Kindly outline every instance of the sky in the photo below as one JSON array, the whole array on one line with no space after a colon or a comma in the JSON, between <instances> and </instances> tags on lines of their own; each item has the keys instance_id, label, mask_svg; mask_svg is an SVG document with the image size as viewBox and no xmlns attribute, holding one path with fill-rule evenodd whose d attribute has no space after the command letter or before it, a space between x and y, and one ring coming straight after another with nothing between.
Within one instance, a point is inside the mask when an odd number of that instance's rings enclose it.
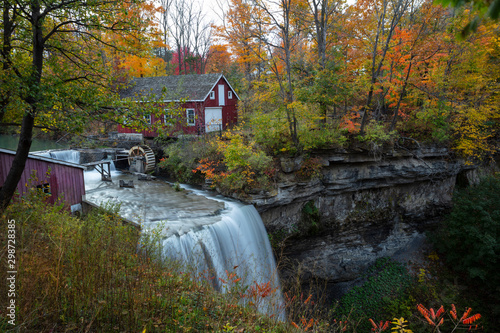
<instances>
[{"instance_id":1,"label":"sky","mask_svg":"<svg viewBox=\"0 0 500 333\"><path fill-rule=\"evenodd\" d=\"M221 2L222 3L227 3L227 0L186 0L189 1L197 1L201 2L203 9L204 9L207 16L207 19L212 20L213 20L216 25L221 25L222 23L221 16L222 18L222 11L220 7Z\"/></svg>"}]
</instances>

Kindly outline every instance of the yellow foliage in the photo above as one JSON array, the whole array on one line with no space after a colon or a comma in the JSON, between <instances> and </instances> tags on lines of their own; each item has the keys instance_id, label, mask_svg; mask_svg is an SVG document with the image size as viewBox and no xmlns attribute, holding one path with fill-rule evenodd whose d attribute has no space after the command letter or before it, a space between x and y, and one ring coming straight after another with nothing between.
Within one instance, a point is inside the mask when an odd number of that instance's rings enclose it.
<instances>
[{"instance_id":1,"label":"yellow foliage","mask_svg":"<svg viewBox=\"0 0 500 333\"><path fill-rule=\"evenodd\" d=\"M490 105L482 105L477 107L467 106L460 109L453 122L456 138L455 149L462 155L468 158L468 162L471 162L475 159L481 159L495 152L497 148L488 140L494 136L493 126L497 126L500 119L500 114L498 108Z\"/></svg>"}]
</instances>

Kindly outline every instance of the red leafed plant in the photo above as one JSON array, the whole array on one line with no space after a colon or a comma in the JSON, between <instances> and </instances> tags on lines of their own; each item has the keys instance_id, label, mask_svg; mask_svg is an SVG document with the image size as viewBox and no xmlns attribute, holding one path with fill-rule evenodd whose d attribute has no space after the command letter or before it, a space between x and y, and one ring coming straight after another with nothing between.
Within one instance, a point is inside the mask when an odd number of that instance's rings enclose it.
<instances>
[{"instance_id":1,"label":"red leafed plant","mask_svg":"<svg viewBox=\"0 0 500 333\"><path fill-rule=\"evenodd\" d=\"M372 332L376 332L379 333L384 331L389 327L390 321L384 321L386 322L380 321L379 325L378 323L377 325L374 320L370 319L369 320L373 327L371 328Z\"/></svg>"},{"instance_id":2,"label":"red leafed plant","mask_svg":"<svg viewBox=\"0 0 500 333\"><path fill-rule=\"evenodd\" d=\"M453 322L455 326L452 332L459 328L464 329L468 329L468 331L482 329L482 326L477 325L472 325L481 318L481 314L478 313L471 316L470 315L472 308L466 308L462 316L458 319L455 305L452 303L452 310L450 310L450 314L452 318L452 322Z\"/></svg>"},{"instance_id":3,"label":"red leafed plant","mask_svg":"<svg viewBox=\"0 0 500 333\"><path fill-rule=\"evenodd\" d=\"M445 319L440 317L445 313L444 307L442 305L436 312L433 308L427 309L421 304L418 304L417 307L418 310L424 317L429 324L430 325L436 327L435 331L440 332L439 327L443 324L444 320Z\"/></svg>"},{"instance_id":4,"label":"red leafed plant","mask_svg":"<svg viewBox=\"0 0 500 333\"><path fill-rule=\"evenodd\" d=\"M315 321L312 317L309 321L305 318L301 318L300 322L301 326L292 321L292 324L295 328L300 329L304 331L307 331L314 326L315 322Z\"/></svg>"},{"instance_id":5,"label":"red leafed plant","mask_svg":"<svg viewBox=\"0 0 500 333\"><path fill-rule=\"evenodd\" d=\"M360 128L360 123L356 122L355 120L361 117L358 114L354 113L353 114L349 114L344 116L341 121L340 128L347 129L350 134L354 134L359 132Z\"/></svg>"},{"instance_id":6,"label":"red leafed plant","mask_svg":"<svg viewBox=\"0 0 500 333\"><path fill-rule=\"evenodd\" d=\"M478 325L474 325L472 324L481 318L480 313L470 316L471 308L467 308L464 312L462 316L458 319L456 308L452 303L450 313L451 321L455 327L449 332L453 333L458 329L466 329L470 331L482 329L482 327ZM441 332L440 327L444 322L444 318L443 316L445 312L443 305L436 312L433 308L427 309L421 304L416 306L418 310L422 315L425 319L427 323L433 327L433 332Z\"/></svg>"}]
</instances>

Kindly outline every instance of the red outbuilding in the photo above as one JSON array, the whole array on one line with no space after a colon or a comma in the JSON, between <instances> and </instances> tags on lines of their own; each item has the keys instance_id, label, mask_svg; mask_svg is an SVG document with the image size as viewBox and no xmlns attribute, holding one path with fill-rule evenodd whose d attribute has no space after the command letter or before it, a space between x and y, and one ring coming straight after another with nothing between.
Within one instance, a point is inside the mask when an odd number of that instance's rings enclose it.
<instances>
[{"instance_id":1,"label":"red outbuilding","mask_svg":"<svg viewBox=\"0 0 500 333\"><path fill-rule=\"evenodd\" d=\"M17 192L21 195L27 191L29 186L40 188L45 193L49 194L48 202L54 203L59 199L64 200L67 205L67 208L73 211L81 209L82 196L85 195L84 173L85 167L81 165L30 154L27 159L24 171L17 187ZM3 186L15 156L15 151L0 148L0 187Z\"/></svg>"},{"instance_id":2,"label":"red outbuilding","mask_svg":"<svg viewBox=\"0 0 500 333\"><path fill-rule=\"evenodd\" d=\"M167 104L172 102L181 103L182 114L175 125L171 125L169 110L166 108L160 117L153 115L145 115L145 119L149 124L160 123L170 133L178 133L198 135L214 131L223 130L237 122L237 104L240 99L225 77L221 74L191 74L172 76L134 78L129 87L121 92L121 97L136 100L151 100L163 96L158 102ZM144 137L155 137L159 134L152 127L151 130L145 130L141 132ZM136 131L123 125L118 125L118 133L136 133Z\"/></svg>"}]
</instances>

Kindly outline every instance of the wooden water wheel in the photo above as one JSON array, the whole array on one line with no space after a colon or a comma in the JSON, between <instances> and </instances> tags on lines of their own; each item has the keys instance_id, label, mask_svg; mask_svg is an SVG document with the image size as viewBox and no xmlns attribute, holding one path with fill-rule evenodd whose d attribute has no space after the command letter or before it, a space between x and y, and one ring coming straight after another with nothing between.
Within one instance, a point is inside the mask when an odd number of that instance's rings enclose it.
<instances>
[{"instance_id":1,"label":"wooden water wheel","mask_svg":"<svg viewBox=\"0 0 500 333\"><path fill-rule=\"evenodd\" d=\"M137 160L141 160L143 167L143 172L146 173L152 171L154 171L155 167L155 156L151 148L145 145L137 146L132 147L129 151L128 162L129 160L129 165L135 164Z\"/></svg>"}]
</instances>

